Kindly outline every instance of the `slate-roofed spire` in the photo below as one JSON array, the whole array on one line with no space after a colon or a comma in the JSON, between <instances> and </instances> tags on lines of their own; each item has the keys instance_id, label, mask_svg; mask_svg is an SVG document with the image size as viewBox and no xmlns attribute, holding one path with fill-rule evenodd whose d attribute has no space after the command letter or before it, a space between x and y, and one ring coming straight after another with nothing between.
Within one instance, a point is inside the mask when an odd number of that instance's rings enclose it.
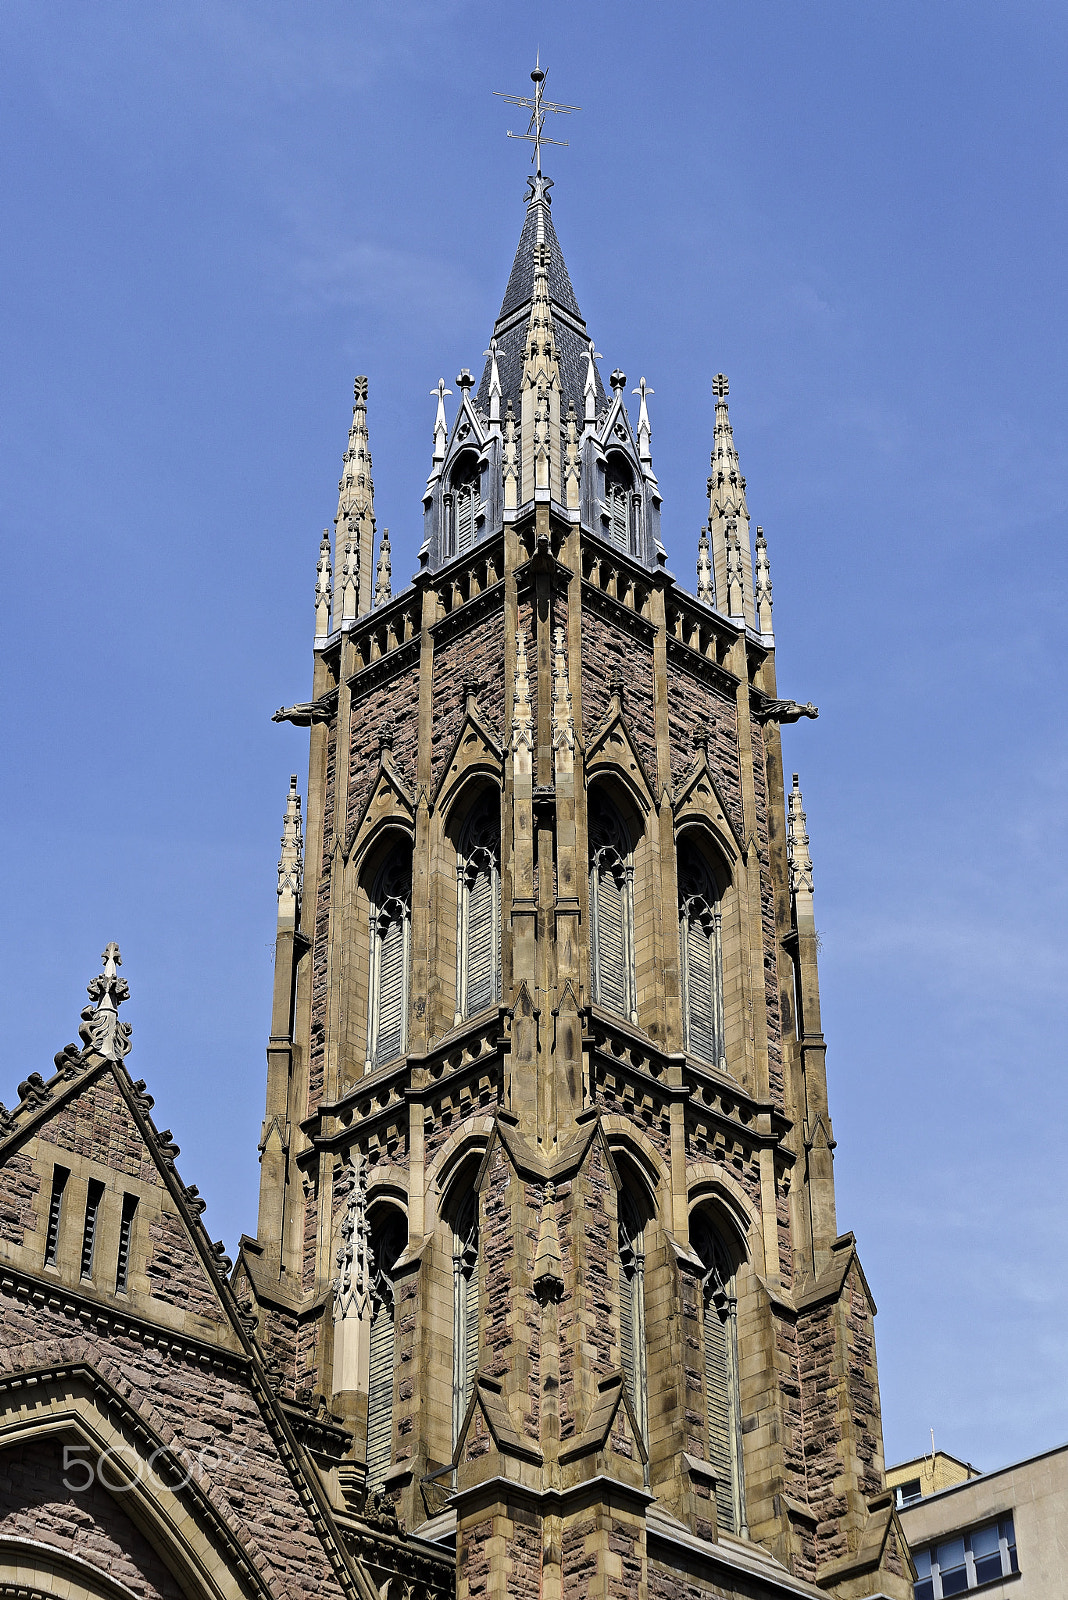
<instances>
[{"instance_id":1,"label":"slate-roofed spire","mask_svg":"<svg viewBox=\"0 0 1068 1600\"><path fill-rule=\"evenodd\" d=\"M339 488L338 512L335 521L335 565L341 590L340 621L352 620L371 609L375 519L372 467L367 424L368 381L366 375L355 378L353 415Z\"/></svg>"},{"instance_id":2,"label":"slate-roofed spire","mask_svg":"<svg viewBox=\"0 0 1068 1600\"><path fill-rule=\"evenodd\" d=\"M574 403L578 417L586 415L583 392L590 338L574 292L551 216L549 191L554 180L539 175L528 178L527 209L506 290L493 331L496 365L501 391L500 414L503 419L510 398L518 415L526 350L525 342L534 300L536 283L535 262L544 246L547 264L545 293L551 312L560 377L561 414L566 414L569 401ZM490 392L493 357L487 357L475 404L487 418L492 410ZM607 402L600 379L596 374L597 410L601 411Z\"/></svg>"},{"instance_id":3,"label":"slate-roofed spire","mask_svg":"<svg viewBox=\"0 0 1068 1600\"><path fill-rule=\"evenodd\" d=\"M560 377L549 291L550 254L548 245L535 245L534 284L526 341L521 396L521 498L523 502L533 499L537 490L550 492L557 501L561 499Z\"/></svg>"},{"instance_id":4,"label":"slate-roofed spire","mask_svg":"<svg viewBox=\"0 0 1068 1600\"><path fill-rule=\"evenodd\" d=\"M733 613L755 628L756 619L753 595L752 566L745 478L741 472L727 406L728 378L720 372L713 381L713 393L716 399L714 439L708 482L709 504L709 526L715 593L731 606L741 604L741 610ZM731 531L731 523L736 524L736 537Z\"/></svg>"}]
</instances>

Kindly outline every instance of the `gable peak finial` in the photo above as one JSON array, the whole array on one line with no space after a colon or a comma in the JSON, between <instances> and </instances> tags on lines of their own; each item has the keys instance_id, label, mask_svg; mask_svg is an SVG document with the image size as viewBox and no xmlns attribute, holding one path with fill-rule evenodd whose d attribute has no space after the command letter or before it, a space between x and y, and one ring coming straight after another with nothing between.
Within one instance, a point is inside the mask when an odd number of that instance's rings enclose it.
<instances>
[{"instance_id":1,"label":"gable peak finial","mask_svg":"<svg viewBox=\"0 0 1068 1600\"><path fill-rule=\"evenodd\" d=\"M626 385L626 374L622 369L616 368L610 376L610 383L613 391L622 395Z\"/></svg>"},{"instance_id":2,"label":"gable peak finial","mask_svg":"<svg viewBox=\"0 0 1068 1600\"><path fill-rule=\"evenodd\" d=\"M108 943L101 955L102 972L90 982L86 989L92 1004L82 1009L79 1033L86 1048L114 1062L120 1062L130 1050L131 1026L118 1020L118 1006L130 997L127 981L117 974L122 961L118 945L113 941Z\"/></svg>"},{"instance_id":3,"label":"gable peak finial","mask_svg":"<svg viewBox=\"0 0 1068 1600\"><path fill-rule=\"evenodd\" d=\"M444 378L439 378L437 386L430 393L431 398L436 398L437 402L434 427L433 461L436 466L444 461L447 441L447 425L444 401L446 396L451 396L452 392L446 387Z\"/></svg>"}]
</instances>

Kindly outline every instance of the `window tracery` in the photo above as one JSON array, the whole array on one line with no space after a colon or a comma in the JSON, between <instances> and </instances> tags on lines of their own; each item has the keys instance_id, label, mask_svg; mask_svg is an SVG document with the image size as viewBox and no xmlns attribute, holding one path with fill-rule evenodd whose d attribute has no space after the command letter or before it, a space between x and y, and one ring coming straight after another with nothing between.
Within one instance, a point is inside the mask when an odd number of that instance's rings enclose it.
<instances>
[{"instance_id":1,"label":"window tracery","mask_svg":"<svg viewBox=\"0 0 1068 1600\"><path fill-rule=\"evenodd\" d=\"M457 945L456 1022L472 1016L496 1003L500 995L500 817L498 797L495 793L478 806L464 828L457 854Z\"/></svg>"},{"instance_id":2,"label":"window tracery","mask_svg":"<svg viewBox=\"0 0 1068 1600\"><path fill-rule=\"evenodd\" d=\"M636 1022L634 959L633 857L629 836L620 816L605 798L598 796L591 800L589 824L590 858L590 926L592 989L595 1002Z\"/></svg>"},{"instance_id":3,"label":"window tracery","mask_svg":"<svg viewBox=\"0 0 1068 1600\"><path fill-rule=\"evenodd\" d=\"M724 1022L722 953L721 898L712 874L698 850L689 842L681 842L678 851L678 878L681 976L684 1042L687 1051L701 1060L726 1070Z\"/></svg>"}]
</instances>

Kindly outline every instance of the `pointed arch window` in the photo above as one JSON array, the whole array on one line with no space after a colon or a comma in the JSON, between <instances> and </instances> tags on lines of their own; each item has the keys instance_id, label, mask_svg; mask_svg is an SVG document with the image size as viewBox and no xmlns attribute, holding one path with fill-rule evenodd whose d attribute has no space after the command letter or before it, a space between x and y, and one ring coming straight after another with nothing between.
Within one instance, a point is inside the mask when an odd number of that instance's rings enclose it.
<instances>
[{"instance_id":1,"label":"pointed arch window","mask_svg":"<svg viewBox=\"0 0 1068 1600\"><path fill-rule=\"evenodd\" d=\"M500 805L495 793L477 808L464 828L457 854L457 1023L497 1003L500 995Z\"/></svg>"},{"instance_id":2,"label":"pointed arch window","mask_svg":"<svg viewBox=\"0 0 1068 1600\"><path fill-rule=\"evenodd\" d=\"M720 1529L735 1533L745 1533L740 1412L738 1388L737 1306L733 1268L720 1236L705 1216L697 1213L691 1224L691 1244L702 1264L702 1308L705 1393L709 1463L715 1472L717 1520Z\"/></svg>"},{"instance_id":3,"label":"pointed arch window","mask_svg":"<svg viewBox=\"0 0 1068 1600\"><path fill-rule=\"evenodd\" d=\"M464 455L451 474L448 489L443 498L445 528L444 553L447 558L465 554L473 547L477 539L479 523L484 513L480 492L481 482L478 460L472 455Z\"/></svg>"},{"instance_id":4,"label":"pointed arch window","mask_svg":"<svg viewBox=\"0 0 1068 1600\"><path fill-rule=\"evenodd\" d=\"M633 925L633 859L629 837L623 821L608 801L601 796L591 803L589 826L590 852L590 924L592 989L595 1002L636 1022Z\"/></svg>"},{"instance_id":5,"label":"pointed arch window","mask_svg":"<svg viewBox=\"0 0 1068 1600\"><path fill-rule=\"evenodd\" d=\"M376 879L370 904L370 954L367 1071L404 1053L407 1043L410 960L412 862L410 845L402 842L391 852Z\"/></svg>"},{"instance_id":6,"label":"pointed arch window","mask_svg":"<svg viewBox=\"0 0 1068 1600\"><path fill-rule=\"evenodd\" d=\"M395 1306L394 1269L406 1243L405 1225L401 1219L393 1215L383 1224L372 1230L369 1247L370 1316L367 1443L367 1493L381 1488L391 1463L395 1342Z\"/></svg>"},{"instance_id":7,"label":"pointed arch window","mask_svg":"<svg viewBox=\"0 0 1068 1600\"><path fill-rule=\"evenodd\" d=\"M618 1195L618 1245L620 1269L620 1328L621 1362L629 1398L643 1438L647 1438L648 1415L647 1370L645 1328L645 1254L644 1221L640 1208L629 1191L623 1188Z\"/></svg>"},{"instance_id":8,"label":"pointed arch window","mask_svg":"<svg viewBox=\"0 0 1068 1600\"><path fill-rule=\"evenodd\" d=\"M478 1358L479 1283L479 1236L477 1195L471 1191L466 1197L457 1215L453 1229L453 1443L457 1441L473 1388Z\"/></svg>"},{"instance_id":9,"label":"pointed arch window","mask_svg":"<svg viewBox=\"0 0 1068 1600\"><path fill-rule=\"evenodd\" d=\"M726 1069L723 1005L721 899L713 877L702 856L692 844L681 842L678 853L678 876L681 978L685 1049L698 1059Z\"/></svg>"},{"instance_id":10,"label":"pointed arch window","mask_svg":"<svg viewBox=\"0 0 1068 1600\"><path fill-rule=\"evenodd\" d=\"M620 458L611 457L606 467L605 482L604 520L606 524L606 536L609 542L631 553L636 550L640 500L634 489L634 478L628 466Z\"/></svg>"}]
</instances>

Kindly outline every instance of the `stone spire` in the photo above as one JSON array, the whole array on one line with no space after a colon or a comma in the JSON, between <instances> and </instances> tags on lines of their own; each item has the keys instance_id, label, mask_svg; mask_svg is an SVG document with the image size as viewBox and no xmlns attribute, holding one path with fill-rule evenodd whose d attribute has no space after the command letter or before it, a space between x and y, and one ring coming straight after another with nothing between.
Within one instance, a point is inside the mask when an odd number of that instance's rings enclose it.
<instances>
[{"instance_id":1,"label":"stone spire","mask_svg":"<svg viewBox=\"0 0 1068 1600\"><path fill-rule=\"evenodd\" d=\"M560 425L560 379L549 294L549 244L540 242L534 249L534 288L528 327L521 393L521 410L522 504L534 499L537 492L561 500Z\"/></svg>"},{"instance_id":2,"label":"stone spire","mask_svg":"<svg viewBox=\"0 0 1068 1600\"><path fill-rule=\"evenodd\" d=\"M501 424L501 405L502 391L498 360L498 344L496 338L491 338L489 349L485 353L490 363L488 394L488 413L490 426L493 431L499 431Z\"/></svg>"},{"instance_id":3,"label":"stone spire","mask_svg":"<svg viewBox=\"0 0 1068 1600\"><path fill-rule=\"evenodd\" d=\"M391 598L391 554L388 527L383 532L380 543L374 599L374 606L378 607L388 602Z\"/></svg>"},{"instance_id":4,"label":"stone spire","mask_svg":"<svg viewBox=\"0 0 1068 1600\"><path fill-rule=\"evenodd\" d=\"M805 897L810 917L813 891L813 871L807 832L807 821L799 784L799 776L795 772L788 802L789 807L788 826L788 856L790 871L790 888L796 902Z\"/></svg>"},{"instance_id":5,"label":"stone spire","mask_svg":"<svg viewBox=\"0 0 1068 1600\"><path fill-rule=\"evenodd\" d=\"M375 521L372 469L367 423L368 380L365 375L355 378L353 416L339 489L339 503L335 526L335 556L342 580L342 620L352 620L370 610Z\"/></svg>"},{"instance_id":6,"label":"stone spire","mask_svg":"<svg viewBox=\"0 0 1068 1600\"><path fill-rule=\"evenodd\" d=\"M82 1010L79 1034L87 1049L115 1062L121 1061L130 1050L131 1027L119 1021L118 1008L129 996L128 983L117 974L122 961L118 945L110 941L101 956L103 971L86 986L91 1004Z\"/></svg>"},{"instance_id":7,"label":"stone spire","mask_svg":"<svg viewBox=\"0 0 1068 1600\"><path fill-rule=\"evenodd\" d=\"M596 423L598 406L598 393L599 387L596 360L600 358L600 353L595 350L594 340L590 339L586 353L587 366L583 392L584 406L584 424L587 429L594 427Z\"/></svg>"},{"instance_id":8,"label":"stone spire","mask_svg":"<svg viewBox=\"0 0 1068 1600\"><path fill-rule=\"evenodd\" d=\"M772 588L766 541L763 528L758 525L756 532L755 590L757 624L760 632L767 638L773 637L772 602Z\"/></svg>"},{"instance_id":9,"label":"stone spire","mask_svg":"<svg viewBox=\"0 0 1068 1600\"><path fill-rule=\"evenodd\" d=\"M700 529L697 565L697 598L710 606L715 606L715 588L707 524Z\"/></svg>"},{"instance_id":10,"label":"stone spire","mask_svg":"<svg viewBox=\"0 0 1068 1600\"><path fill-rule=\"evenodd\" d=\"M708 482L709 504L709 524L715 593L727 600L730 614L744 618L750 626L756 626L752 586L752 567L750 554L749 517L745 491L746 487L735 448L727 403L729 384L726 376L720 372L713 381L713 393L716 399L714 439ZM739 575L730 571L731 559L729 529L732 519L736 525L737 543L741 569L737 595L730 589L731 581Z\"/></svg>"},{"instance_id":11,"label":"stone spire","mask_svg":"<svg viewBox=\"0 0 1068 1600\"><path fill-rule=\"evenodd\" d=\"M332 599L332 574L329 531L324 528L319 551L315 596L315 615L316 619L315 634L317 640L326 638L330 631L330 626Z\"/></svg>"},{"instance_id":12,"label":"stone spire","mask_svg":"<svg viewBox=\"0 0 1068 1600\"><path fill-rule=\"evenodd\" d=\"M280 925L295 926L299 912L299 902L302 886L303 860L303 836L301 806L297 776L292 774L284 815L280 857L278 865L278 920Z\"/></svg>"}]
</instances>

